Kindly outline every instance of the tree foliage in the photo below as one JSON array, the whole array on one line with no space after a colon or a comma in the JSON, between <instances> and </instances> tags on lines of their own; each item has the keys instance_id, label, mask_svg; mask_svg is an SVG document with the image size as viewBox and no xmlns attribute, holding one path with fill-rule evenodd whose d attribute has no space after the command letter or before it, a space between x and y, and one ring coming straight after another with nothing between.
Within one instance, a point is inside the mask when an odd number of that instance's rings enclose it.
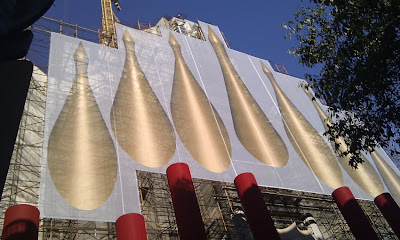
<instances>
[{"instance_id":1,"label":"tree foliage","mask_svg":"<svg viewBox=\"0 0 400 240\"><path fill-rule=\"evenodd\" d=\"M325 134L332 140L343 135L348 146L348 150L345 154L351 153L355 154L351 159L349 164L355 167L362 161L358 156L361 151L366 151L370 152L379 145L387 149L389 143L399 147L400 141L400 71L400 0L311 0L308 7L299 7L294 19L282 26L290 31L287 37L297 39L298 45L290 52L299 57L299 62L308 67L317 67L321 68L320 74L306 75L309 84L317 91L317 97L324 99L329 107L329 114L336 121Z\"/></svg>"}]
</instances>

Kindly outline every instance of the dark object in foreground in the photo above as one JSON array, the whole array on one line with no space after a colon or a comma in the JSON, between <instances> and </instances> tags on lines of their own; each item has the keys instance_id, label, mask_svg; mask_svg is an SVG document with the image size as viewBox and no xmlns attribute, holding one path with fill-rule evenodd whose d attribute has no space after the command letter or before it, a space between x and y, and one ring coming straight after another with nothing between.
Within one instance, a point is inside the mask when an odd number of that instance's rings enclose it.
<instances>
[{"instance_id":1,"label":"dark object in foreground","mask_svg":"<svg viewBox=\"0 0 400 240\"><path fill-rule=\"evenodd\" d=\"M0 91L0 107L2 116L0 125L1 139L0 162L0 191L2 193L9 166L12 155L21 117L23 112L25 102L33 70L33 65L30 61L22 60L12 60L8 61L4 61L0 62L1 81L3 85Z\"/></svg>"}]
</instances>

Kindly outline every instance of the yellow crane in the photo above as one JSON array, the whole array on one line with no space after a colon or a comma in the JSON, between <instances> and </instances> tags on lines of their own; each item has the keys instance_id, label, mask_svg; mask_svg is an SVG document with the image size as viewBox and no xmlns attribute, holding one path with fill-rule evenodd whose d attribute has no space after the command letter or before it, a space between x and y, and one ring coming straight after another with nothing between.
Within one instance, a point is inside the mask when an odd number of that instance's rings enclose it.
<instances>
[{"instance_id":1,"label":"yellow crane","mask_svg":"<svg viewBox=\"0 0 400 240\"><path fill-rule=\"evenodd\" d=\"M118 1L119 0L101 0L102 12L102 28L100 32L99 33L99 38L100 44L101 44L115 48L117 48L117 42L116 35L115 22L119 22L119 20L115 15L112 9L112 2L118 11L122 10L121 9L120 5Z\"/></svg>"}]
</instances>

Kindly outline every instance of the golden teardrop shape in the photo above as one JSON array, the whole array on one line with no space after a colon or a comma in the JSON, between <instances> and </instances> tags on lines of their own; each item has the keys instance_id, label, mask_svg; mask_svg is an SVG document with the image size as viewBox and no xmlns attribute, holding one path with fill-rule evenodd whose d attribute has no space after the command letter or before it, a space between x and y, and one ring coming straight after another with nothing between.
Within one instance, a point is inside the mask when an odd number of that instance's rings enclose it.
<instances>
[{"instance_id":1,"label":"golden teardrop shape","mask_svg":"<svg viewBox=\"0 0 400 240\"><path fill-rule=\"evenodd\" d=\"M227 54L223 44L210 27L208 28L208 37L219 61L225 81L235 130L239 140L249 153L261 162L273 167L281 167L287 164L289 157L288 151L282 139L270 122L245 85L236 71Z\"/></svg>"},{"instance_id":2,"label":"golden teardrop shape","mask_svg":"<svg viewBox=\"0 0 400 240\"><path fill-rule=\"evenodd\" d=\"M218 113L213 106L187 66L181 53L180 45L170 32L169 41L175 56L175 70L171 101L171 110L172 116L177 132L183 143L194 159L200 163L205 168L210 171L217 173L224 172L229 166L231 162L231 143L227 131L223 122Z\"/></svg>"},{"instance_id":3,"label":"golden teardrop shape","mask_svg":"<svg viewBox=\"0 0 400 240\"><path fill-rule=\"evenodd\" d=\"M378 174L370 162L365 159L364 155L360 155L361 159L365 161L361 164L359 164L357 169L355 169L349 165L349 161L352 155L350 154L341 157L339 153L338 155L339 161L341 165L353 180L355 182L366 192L375 197L379 195L384 192L384 187L382 182ZM325 112L316 101L309 90L305 88L302 88L312 101L323 123L325 130L328 130L328 126L332 124L329 119ZM347 145L342 137L340 137L335 141L339 146L339 151L342 153L347 151Z\"/></svg>"},{"instance_id":4,"label":"golden teardrop shape","mask_svg":"<svg viewBox=\"0 0 400 240\"><path fill-rule=\"evenodd\" d=\"M89 83L87 74L88 62L88 58L81 42L75 53L74 57L76 69L76 76L68 96L49 136L48 149L48 165L51 177L56 188L64 200L76 208L83 210L92 210L97 208L105 202L111 194L116 183L117 171L117 156L113 142L95 99Z\"/></svg>"},{"instance_id":5,"label":"golden teardrop shape","mask_svg":"<svg viewBox=\"0 0 400 240\"><path fill-rule=\"evenodd\" d=\"M371 152L371 156L375 163L385 183L391 194L398 204L400 204L400 178L399 176L382 157L375 151Z\"/></svg>"},{"instance_id":6,"label":"golden teardrop shape","mask_svg":"<svg viewBox=\"0 0 400 240\"><path fill-rule=\"evenodd\" d=\"M151 87L139 64L135 54L135 43L127 30L125 30L123 37L126 53L125 64L121 78L114 100L110 115L112 128L114 134L119 144L126 153L136 161L148 167L159 167L163 166L169 162L175 153L176 145L175 137L171 123L167 115Z\"/></svg>"},{"instance_id":7,"label":"golden teardrop shape","mask_svg":"<svg viewBox=\"0 0 400 240\"><path fill-rule=\"evenodd\" d=\"M280 88L272 74L265 65L261 61L262 69L269 79L274 89L287 134L292 144L296 151L305 163L319 179L329 186L334 189L343 186L343 179L341 171L336 159L328 145L302 114L293 104Z\"/></svg>"}]
</instances>

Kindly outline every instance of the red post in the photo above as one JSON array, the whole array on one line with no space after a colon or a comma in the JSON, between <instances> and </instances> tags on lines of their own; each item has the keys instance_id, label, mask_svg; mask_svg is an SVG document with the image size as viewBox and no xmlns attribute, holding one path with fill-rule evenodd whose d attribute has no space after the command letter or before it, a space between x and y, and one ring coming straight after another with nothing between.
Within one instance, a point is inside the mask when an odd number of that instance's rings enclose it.
<instances>
[{"instance_id":1,"label":"red post","mask_svg":"<svg viewBox=\"0 0 400 240\"><path fill-rule=\"evenodd\" d=\"M2 240L10 240L25 239L36 240L38 239L39 221L39 214L40 216L39 210L35 207L30 205L24 204L15 205L8 208L5 213L3 229L2 234Z\"/></svg>"},{"instance_id":2,"label":"red post","mask_svg":"<svg viewBox=\"0 0 400 240\"><path fill-rule=\"evenodd\" d=\"M175 163L167 168L167 176L172 199L176 219L179 235L181 240L190 240L195 239L202 240L206 240L207 237L199 207L188 165L184 163Z\"/></svg>"},{"instance_id":3,"label":"red post","mask_svg":"<svg viewBox=\"0 0 400 240\"><path fill-rule=\"evenodd\" d=\"M276 240L280 239L277 231L274 225L274 223L270 215L255 178L252 173L242 173L235 178L234 182L245 213L246 218L254 239L257 240Z\"/></svg>"},{"instance_id":4,"label":"red post","mask_svg":"<svg viewBox=\"0 0 400 240\"><path fill-rule=\"evenodd\" d=\"M144 218L141 214L133 213L129 213L119 217L116 222L116 227L117 239L120 240L147 240L147 236L146 231Z\"/></svg>"},{"instance_id":5,"label":"red post","mask_svg":"<svg viewBox=\"0 0 400 240\"><path fill-rule=\"evenodd\" d=\"M377 235L373 229L369 221L358 203L349 188L344 186L336 189L332 194L332 196L342 214L354 236L356 239L361 240L369 239L370 240L379 239Z\"/></svg>"},{"instance_id":6,"label":"red post","mask_svg":"<svg viewBox=\"0 0 400 240\"><path fill-rule=\"evenodd\" d=\"M382 193L375 198L374 201L396 235L400 238L400 208L390 194L391 193Z\"/></svg>"}]
</instances>

